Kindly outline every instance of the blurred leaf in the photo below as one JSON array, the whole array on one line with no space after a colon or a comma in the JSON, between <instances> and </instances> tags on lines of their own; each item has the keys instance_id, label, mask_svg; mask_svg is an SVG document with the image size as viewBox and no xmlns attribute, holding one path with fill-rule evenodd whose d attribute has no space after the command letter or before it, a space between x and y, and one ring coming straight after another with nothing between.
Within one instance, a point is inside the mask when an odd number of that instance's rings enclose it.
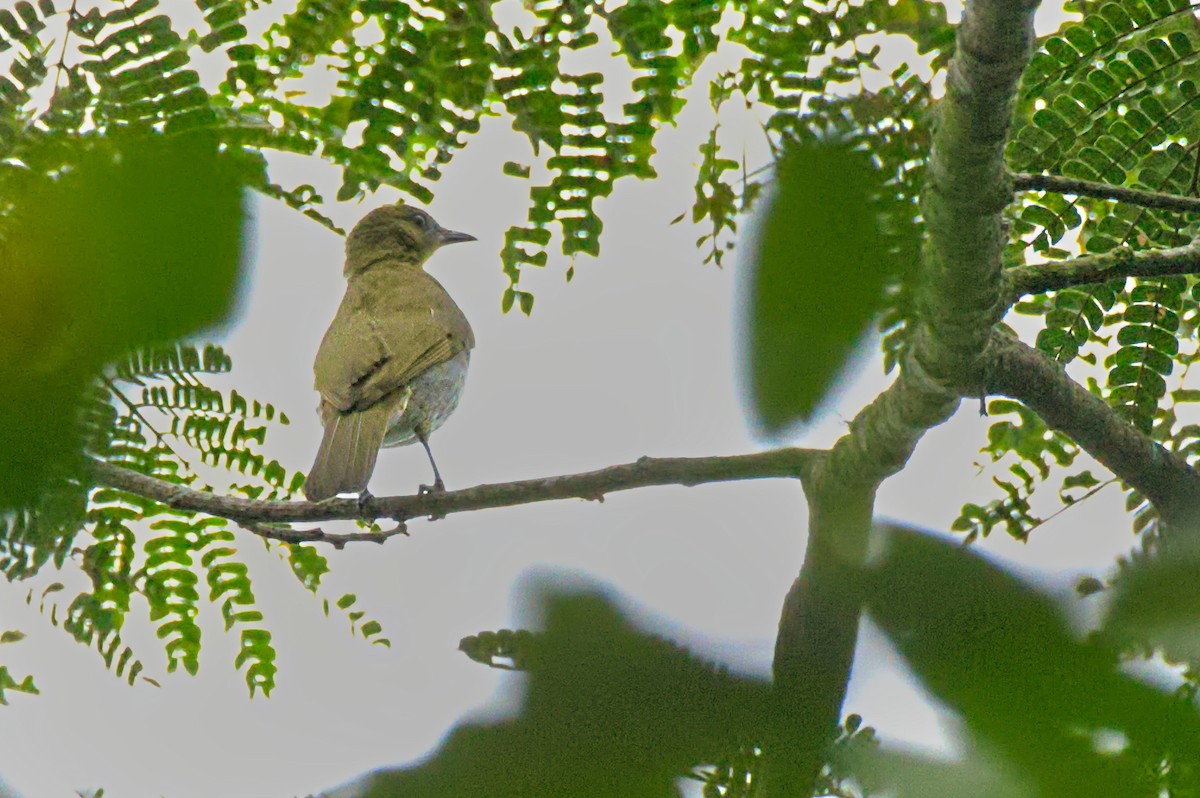
<instances>
[{"instance_id":1,"label":"blurred leaf","mask_svg":"<svg viewBox=\"0 0 1200 798\"><path fill-rule=\"evenodd\" d=\"M1168 549L1159 557L1139 561L1121 571L1113 586L1114 599L1104 629L1119 642L1160 648L1170 662L1200 663L1200 593L1196 590L1200 581L1200 553L1189 547Z\"/></svg>"},{"instance_id":2,"label":"blurred leaf","mask_svg":"<svg viewBox=\"0 0 1200 798\"><path fill-rule=\"evenodd\" d=\"M1189 761L1200 761L1200 717L1171 697L1118 672L1114 653L1076 639L1050 599L960 544L890 525L883 559L867 577L868 604L873 618L883 628L928 690L960 714L968 729L1010 762L1040 796L1152 795L1154 778L1134 751L1169 751Z\"/></svg>"},{"instance_id":3,"label":"blurred leaf","mask_svg":"<svg viewBox=\"0 0 1200 798\"><path fill-rule=\"evenodd\" d=\"M458 648L472 660L495 668L511 670L527 670L530 662L535 660L542 644L541 635L525 630L502 629L497 631L484 631L461 639Z\"/></svg>"},{"instance_id":4,"label":"blurred leaf","mask_svg":"<svg viewBox=\"0 0 1200 798\"><path fill-rule=\"evenodd\" d=\"M371 798L467 795L510 796L676 796L675 779L697 764L713 761L733 750L754 730L765 729L769 719L769 685L720 672L669 644L641 634L600 594L552 594L546 600L547 629L538 639L539 655L528 662L529 678L522 714L513 721L458 726L433 758L412 769L379 772L362 794Z\"/></svg>"},{"instance_id":5,"label":"blurred leaf","mask_svg":"<svg viewBox=\"0 0 1200 798\"><path fill-rule=\"evenodd\" d=\"M8 703L5 694L5 690L10 690L34 695L39 694L39 690L35 685L31 676L26 676L19 682L11 675L6 666L0 666L0 705L7 705Z\"/></svg>"},{"instance_id":6,"label":"blurred leaf","mask_svg":"<svg viewBox=\"0 0 1200 798\"><path fill-rule=\"evenodd\" d=\"M869 790L868 795L885 794L894 798L929 798L933 796L986 796L990 798L1029 798L1027 787L1011 777L997 763L978 756L962 761L948 761L906 752L875 747L859 746L846 751L839 762L852 773L856 781Z\"/></svg>"},{"instance_id":7,"label":"blurred leaf","mask_svg":"<svg viewBox=\"0 0 1200 798\"><path fill-rule=\"evenodd\" d=\"M118 137L66 155L63 167L54 178L31 170L6 180L14 210L0 221L0 279L6 287L0 298L0 449L7 454L0 470L0 506L23 506L34 502L50 479L65 477L80 466L81 438L77 418L82 391L104 364L132 347L181 337L224 318L232 301L241 253L241 177L232 159L218 154L216 142L203 136L169 137Z\"/></svg>"},{"instance_id":8,"label":"blurred leaf","mask_svg":"<svg viewBox=\"0 0 1200 798\"><path fill-rule=\"evenodd\" d=\"M898 270L888 240L879 229L882 178L864 154L834 141L798 144L782 157L778 171L778 186L757 247L748 312L750 343L749 362L752 408L757 423L768 433L777 433L798 419L807 420L882 305L886 281Z\"/></svg>"}]
</instances>

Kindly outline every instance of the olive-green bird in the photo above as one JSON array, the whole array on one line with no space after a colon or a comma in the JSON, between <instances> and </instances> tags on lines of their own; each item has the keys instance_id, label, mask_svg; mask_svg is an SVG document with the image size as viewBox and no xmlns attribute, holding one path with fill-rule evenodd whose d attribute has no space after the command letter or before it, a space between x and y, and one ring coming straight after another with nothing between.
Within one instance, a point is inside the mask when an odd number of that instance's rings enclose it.
<instances>
[{"instance_id":1,"label":"olive-green bird","mask_svg":"<svg viewBox=\"0 0 1200 798\"><path fill-rule=\"evenodd\" d=\"M370 211L351 231L345 244L347 289L334 319L321 342L314 365L315 385L321 396L320 411L325 433L304 487L308 500L318 501L344 493L365 494L381 446L398 446L420 441L428 455L435 476L434 491L445 487L429 447L429 437L455 409L462 393L474 336L465 316L439 282L423 270L424 263L441 245L475 240L473 236L441 228L424 210L399 203Z\"/></svg>"}]
</instances>

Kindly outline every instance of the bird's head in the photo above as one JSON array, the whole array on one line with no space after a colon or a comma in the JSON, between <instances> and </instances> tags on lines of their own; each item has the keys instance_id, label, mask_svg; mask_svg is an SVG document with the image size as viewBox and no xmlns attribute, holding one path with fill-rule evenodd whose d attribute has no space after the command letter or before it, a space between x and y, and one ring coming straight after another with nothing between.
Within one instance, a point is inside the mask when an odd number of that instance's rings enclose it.
<instances>
[{"instance_id":1,"label":"bird's head","mask_svg":"<svg viewBox=\"0 0 1200 798\"><path fill-rule=\"evenodd\" d=\"M420 208L398 203L377 208L371 211L356 224L347 237L345 275L349 275L361 272L382 260L397 261L419 267L439 248L446 244L476 240L474 236L442 228L429 214Z\"/></svg>"}]
</instances>

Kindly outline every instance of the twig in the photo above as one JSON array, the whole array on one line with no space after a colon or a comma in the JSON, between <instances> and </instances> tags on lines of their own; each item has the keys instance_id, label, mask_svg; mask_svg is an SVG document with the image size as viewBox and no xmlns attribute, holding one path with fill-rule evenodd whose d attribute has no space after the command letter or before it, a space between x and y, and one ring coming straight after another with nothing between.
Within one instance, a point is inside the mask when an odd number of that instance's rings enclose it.
<instances>
[{"instance_id":1,"label":"twig","mask_svg":"<svg viewBox=\"0 0 1200 798\"><path fill-rule=\"evenodd\" d=\"M391 529L374 532L327 533L320 529L295 529L285 524L272 524L247 521L240 521L239 526L258 536L287 543L304 543L308 542L327 543L339 550L344 548L347 543L356 542L373 542L381 544L389 538L398 535L408 535L406 523L401 522Z\"/></svg>"},{"instance_id":2,"label":"twig","mask_svg":"<svg viewBox=\"0 0 1200 798\"><path fill-rule=\"evenodd\" d=\"M1120 248L1101 254L1084 256L1068 260L1011 268L1002 273L1005 284L1005 298L1008 304L1027 294L1034 294L1076 286L1109 281L1120 277L1159 277L1167 275L1200 273L1200 242L1181 247L1134 251L1126 248Z\"/></svg>"},{"instance_id":3,"label":"twig","mask_svg":"<svg viewBox=\"0 0 1200 798\"><path fill-rule=\"evenodd\" d=\"M332 499L317 503L306 502L257 501L202 491L147 476L95 458L90 465L95 482L144 496L178 510L199 512L232 520L261 535L261 525L369 518L390 518L402 524L405 520L554 500L574 498L601 501L607 493L659 485L690 485L761 478L797 478L820 451L795 448L782 448L754 454L689 458L642 458L638 461L583 473L496 484L485 484L457 491L419 495L357 499ZM308 532L308 540L336 541L379 540L379 534L355 533L360 537L324 534L318 530ZM265 536L297 542L296 533L268 529Z\"/></svg>"},{"instance_id":4,"label":"twig","mask_svg":"<svg viewBox=\"0 0 1200 798\"><path fill-rule=\"evenodd\" d=\"M1053 175L1014 173L1012 177L1013 189L1046 191L1055 193L1115 200L1153 209L1200 213L1200 198L1157 192Z\"/></svg>"}]
</instances>

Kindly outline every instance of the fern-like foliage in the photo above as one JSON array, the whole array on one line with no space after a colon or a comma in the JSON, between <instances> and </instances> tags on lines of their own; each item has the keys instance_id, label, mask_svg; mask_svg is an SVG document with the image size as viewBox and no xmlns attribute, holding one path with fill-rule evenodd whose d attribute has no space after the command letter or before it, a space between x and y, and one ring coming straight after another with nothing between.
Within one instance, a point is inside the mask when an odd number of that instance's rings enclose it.
<instances>
[{"instance_id":1,"label":"fern-like foliage","mask_svg":"<svg viewBox=\"0 0 1200 798\"><path fill-rule=\"evenodd\" d=\"M676 121L700 68L727 40L746 50L741 68L718 76L708 87L716 128L723 103L736 97L769 109L766 133L773 150L827 127L870 148L909 206L892 221L897 227L919 224L915 203L919 150L927 141L928 84L901 68L874 94L845 91L875 66L878 49L857 46L860 38L888 32L908 37L938 65L949 54L953 35L940 6L912 0L798 4L781 2L541 0L528 6L516 27L500 22L492 5L456 0L302 0L265 31L251 31L254 0L196 0L200 15L182 23L161 0L80 4L22 0L0 11L0 177L0 218L16 211L26 186L70 172L83 155L119 135L169 137L199 129L250 165L243 177L249 185L332 227L312 186L279 186L265 168L269 151L318 156L342 169L338 199L354 198L386 186L427 201L442 171L490 114L504 116L532 144L529 162L505 164L505 173L530 182L528 211L508 230L500 260L510 282L500 306L531 313L535 297L521 285L522 269L546 265L553 240L568 258L599 253L603 225L598 209L620 179L653 177L658 132ZM92 585L61 609L53 601L48 614L123 674L139 674L143 665L119 640L127 616L144 600L167 653L167 669L197 670L201 645L198 613L213 604L242 643L237 661L252 691L270 691L275 676L274 652L234 530L225 522L176 511L119 490L93 489L79 478L59 480L37 503L0 514L0 568L10 580L31 577L46 565L78 565ZM287 421L274 407L216 387L212 381L230 369L229 357L216 348L165 346L132 353L91 382L79 416L87 455L177 484L231 491L251 499L287 499L301 488L301 475L261 453L269 426ZM715 131L703 140L693 219L711 224L709 259L719 262L742 216L769 182L769 171L727 155ZM303 587L317 595L328 563L309 546L281 546L278 551ZM610 47L621 56L623 77L573 70L573 53ZM348 595L322 601L345 612L355 633L385 644L381 628ZM328 72L338 81L330 96L302 95L299 81ZM224 80L206 83L196 65L225 58ZM907 300L899 291L888 329L903 331ZM614 85L630 97L615 110L604 101ZM237 472L232 484L214 485L214 472Z\"/></svg>"},{"instance_id":2,"label":"fern-like foliage","mask_svg":"<svg viewBox=\"0 0 1200 798\"><path fill-rule=\"evenodd\" d=\"M347 592L336 600L335 605L339 610L345 612L350 624L351 633L360 635L375 645L379 645L390 648L391 644L390 639L382 635L382 625L376 620L367 618L364 610L354 609L357 602L357 596ZM327 600L323 602L325 614L329 615L329 604Z\"/></svg>"},{"instance_id":3,"label":"fern-like foliage","mask_svg":"<svg viewBox=\"0 0 1200 798\"><path fill-rule=\"evenodd\" d=\"M1192 76L1200 42L1186 1L1106 2L1045 40L1026 73L1021 96L1024 110L1009 149L1009 161L1016 170L1041 171L1176 194L1195 193L1195 144L1184 144L1187 130L1195 128L1200 104ZM1181 310L1179 296L1187 287L1169 279L1096 286L1092 291L1063 291L1051 297L1040 347L1066 363L1116 331L1105 328L1131 326L1136 329L1123 334L1117 354L1111 358L1106 396L1137 425L1148 430L1165 389L1159 377L1169 374L1171 318ZM1023 249L1054 259L1067 256L1062 246L1074 239L1086 252L1105 252L1118 247L1175 246L1193 239L1197 222L1178 213L1101 200L1048 194L1023 202L1015 221L1011 260L1024 260ZM1107 315L1115 305L1123 309L1115 318ZM1165 335L1148 334L1156 328Z\"/></svg>"},{"instance_id":4,"label":"fern-like foliage","mask_svg":"<svg viewBox=\"0 0 1200 798\"><path fill-rule=\"evenodd\" d=\"M66 588L61 582L52 582L40 592L38 610L53 626L62 628L79 642L97 651L106 665L116 676L125 678L132 687L145 667L129 646L125 644L116 628L124 619L123 613L113 612L112 606L107 606L92 593L79 593L66 609L62 610L56 595ZM26 597L26 603L32 605L35 593L31 588ZM156 686L158 682L142 675L143 680Z\"/></svg>"},{"instance_id":5,"label":"fern-like foliage","mask_svg":"<svg viewBox=\"0 0 1200 798\"><path fill-rule=\"evenodd\" d=\"M60 567L72 560L92 583L63 609L52 597L62 584L42 596L40 608L54 625L60 625L78 641L97 650L108 667L133 684L145 664L122 641L121 632L138 595L144 600L166 655L167 670L198 671L202 642L198 616L205 601L219 608L226 630L239 636L240 646L234 665L243 671L251 693L272 691L277 668L271 634L257 605L250 570L239 554L238 536L226 520L175 510L127 491L96 487L64 518L44 516L35 509L9 514L0 541L0 563L9 579L32 577L48 561ZM230 371L232 361L221 348L173 345L134 352L97 379L83 413L90 455L169 482L201 488L210 486L200 474L206 469L238 473L238 483L223 488L251 498L288 499L301 487L304 477L260 453L268 426L289 421L271 405L210 387L205 381ZM301 586L316 593L328 564L308 546L280 546ZM367 639L381 640L379 623L366 620L359 629ZM347 610L355 624L363 618L362 610ZM61 515L65 502L50 505Z\"/></svg>"},{"instance_id":6,"label":"fern-like foliage","mask_svg":"<svg viewBox=\"0 0 1200 798\"><path fill-rule=\"evenodd\" d=\"M513 164L505 173L531 180L529 213L508 230L500 259L510 282L501 306L531 312L534 297L520 286L521 269L544 264L556 228L564 255L598 254L603 225L595 206L623 177L652 178L657 131L675 122L696 73L726 38L749 53L737 71L720 74L708 87L715 113L735 93L775 115L767 133L779 147L787 129L829 125L860 130L903 188L914 189L914 145L928 134L922 117L929 87L903 67L874 94L847 90L877 68L878 46L858 47L861 38L887 32L909 37L937 64L944 64L954 41L942 7L911 0L862 4L704 1L607 3L594 0L547 0L529 5L523 24L506 31L488 5L458 0L304 0L260 36L248 32L246 0L198 0L204 23L196 30L182 30L155 0L61 11L45 0L35 7L24 1L2 19L0 44L20 49L0 92L0 154L53 163L47 140L103 135L121 128L169 133L202 127L255 158L270 150L321 156L343 169L338 199L358 197L387 185L426 202L443 168L491 115L506 115L529 140L544 180L532 181L530 164ZM762 185L742 169L742 186L733 190L726 175L738 171L712 135L700 145L703 159L693 215L714 225L708 260L720 260L723 234L736 231L735 218L750 208ZM614 112L603 104L608 76L569 70L571 52L613 45L629 69L631 99ZM323 199L309 186L282 187L263 171L254 186L332 227L319 209ZM203 87L193 57L219 53L229 60L223 83ZM329 70L338 77L330 97L299 96L295 81ZM59 61L48 67L47 25L64 40ZM53 89L47 108L32 105L32 92L50 83Z\"/></svg>"},{"instance_id":7,"label":"fern-like foliage","mask_svg":"<svg viewBox=\"0 0 1200 798\"><path fill-rule=\"evenodd\" d=\"M658 132L677 121L702 66L727 43L740 48L742 62L708 83L712 122L699 141L691 219L708 227L697 244L719 265L741 221L771 182L771 163L750 163L724 146L722 120L735 100L755 107L772 154L819 136L835 135L868 152L894 194L885 225L901 241L919 241L918 189L929 144L932 95L953 48L953 31L940 4L908 0L786 2L782 0L632 0L540 0L527 4L515 26L492 5L461 0L302 0L265 31L251 30L255 0L196 0L200 23L182 22L157 0L84 4L21 0L0 12L0 216L12 213L27 182L67 173L81 153L125 132L165 137L200 129L251 165L249 185L332 227L312 186L282 186L271 179L265 154L283 152L319 157L341 168L340 200L358 198L385 186L427 202L444 168L480 129L484 116L500 116L531 143L530 156L500 168L530 185L528 206L507 231L499 259L509 282L500 307L531 313L535 297L520 280L525 269L546 266L553 242L569 261L601 251L603 201L621 179L654 177ZM1198 98L1195 73L1200 41L1187 0L1116 0L1093 5L1042 42L1022 85L1009 166L1179 194L1196 194ZM114 663L129 663L116 639L137 595L146 599L168 654L168 668L196 669L200 644L196 617L203 602L214 604L243 644L237 661L253 691L273 685L274 653L231 527L118 492L62 479L35 504L0 513L0 569L12 580L76 560L93 586L63 611L73 633ZM132 355L95 380L80 415L89 455L179 484L205 486L215 471L237 472L234 484L219 486L251 499L283 499L297 493L303 477L260 451L269 426L287 421L272 407L211 384L231 366L220 350L169 346ZM1135 425L1191 459L1198 435L1175 407L1190 399L1184 382L1200 293L1191 278L1107 282L1023 301L1017 311L1042 317L1041 350L1104 372L1091 386ZM1106 200L1041 193L1026 197L1012 209L1007 263L1063 259L1078 247L1088 252L1182 244L1200 232L1193 217ZM1021 538L1040 521L1029 501L1055 468L1071 466L1076 450L1013 407L993 405L999 419L985 452L1000 469L1001 500L965 509L958 528L976 537L1000 526ZM911 275L900 275L881 321L887 369L904 357L914 302ZM277 550L304 588L317 594L328 563L309 546L283 546ZM887 34L909 39L926 64L881 69L878 38ZM357 633L382 642L381 631L348 594L334 601ZM620 56L620 75L581 72L574 54L604 51ZM1076 471L1060 483L1059 499L1068 504L1100 486L1092 475ZM337 81L329 96L300 94L302 80L329 74ZM195 62L224 58L224 79L206 84ZM1153 513L1131 494L1139 528L1153 529ZM630 98L615 109L604 98L616 89Z\"/></svg>"},{"instance_id":8,"label":"fern-like foliage","mask_svg":"<svg viewBox=\"0 0 1200 798\"><path fill-rule=\"evenodd\" d=\"M914 38L920 49L934 52L933 63L941 63L949 54L953 36L940 7L926 4L866 4L851 7L840 3L791 5L783 8L773 3L749 4L742 26L730 32L730 38L747 46L753 52L737 72L721 74L710 83L710 99L715 115L732 96L739 95L746 103L772 111L763 131L774 156L793 146L833 135L869 152L892 194L883 228L910 249L899 253L899 261L916 265L919 257L911 242L918 242L921 222L917 205L924 156L931 140L927 114L932 99L930 83L902 63L884 76L878 63L880 46L860 47L859 38L869 33L892 32ZM721 154L716 126L702 145L691 220L710 222L712 231L699 239L697 245L710 249L705 260L720 264L724 250L733 245L722 237L737 231L737 218L749 211L772 178L773 162L749 172L746 165ZM896 279L886 311L879 323L884 335L885 368L890 372L904 352L908 318L912 318L911 273ZM888 78L878 91L861 91L865 74Z\"/></svg>"},{"instance_id":9,"label":"fern-like foliage","mask_svg":"<svg viewBox=\"0 0 1200 798\"><path fill-rule=\"evenodd\" d=\"M0 96L0 146L6 156L29 152L49 138L94 135L124 128L174 132L203 127L253 156L269 150L320 156L342 168L341 200L390 186L426 202L442 170L490 115L506 115L529 140L543 178L532 182L528 163L505 172L531 181L526 219L512 223L500 257L510 283L501 304L531 312L534 297L519 286L522 268L543 265L556 228L564 255L598 254L603 224L595 206L622 178L652 178L657 131L675 122L696 73L723 42L720 30L749 53L738 72L721 74L709 87L715 109L735 91L794 126L813 111L812 100L845 98L849 86L873 68L877 50L857 48L859 38L884 32L905 35L941 64L952 48L952 32L940 7L911 0L859 4L705 1L605 3L594 0L547 0L529 5L522 25L504 30L489 5L457 0L304 0L260 36L248 32L246 0L197 0L204 22L197 30L182 30L154 0L57 12L49 0L35 7L23 2L3 19L1 44L20 48ZM894 142L898 130L923 136L924 124L912 125L925 98L907 72L853 113L855 126L875 122L883 169L905 170ZM712 136L702 145L704 162L694 215L713 221L715 237L735 229L734 217L748 209L758 191L743 174L744 185L731 195L725 177L731 163ZM613 45L628 67L631 98L616 112L604 106L606 75L572 72L567 66L572 52ZM254 186L332 227L319 209L323 199L309 186L282 187L263 173ZM296 80L331 69L339 82L331 97L299 97ZM205 88L192 62L200 53L229 59L224 82ZM62 57L50 69L44 34L48 24L66 39ZM47 108L35 109L30 93L49 82L54 90ZM849 45L855 53L814 66ZM819 125L832 115L827 108L808 119ZM714 239L711 261L724 250Z\"/></svg>"},{"instance_id":10,"label":"fern-like foliage","mask_svg":"<svg viewBox=\"0 0 1200 798\"><path fill-rule=\"evenodd\" d=\"M1081 7L1084 15L1043 39L1022 80L1016 126L1007 154L1013 171L1043 172L1166 193L1195 195L1198 157L1194 135L1200 110L1195 78L1200 40L1187 0L1120 0ZM1068 289L1019 302L1015 311L1043 319L1036 346L1065 364L1076 360L1103 373L1103 380L1089 379L1088 386L1138 428L1170 446L1182 433L1172 393L1181 388L1181 345L1197 306L1189 277L1113 281ZM1079 251L1089 253L1183 245L1200 233L1196 216L1109 200L1041 192L1026 196L1012 209L1007 263L1018 266L1037 259L1050 265ZM1023 513L1033 489L1047 477L1038 470L1033 481L1001 481L1009 496L987 508L966 506L958 527L982 534L1007 516L1006 525L1013 534L1025 534L1040 520ZM999 422L988 448L994 459L1006 452L1027 464L1039 438L1033 433L1017 439ZM1153 525L1142 497L1131 494L1129 502L1139 532ZM1079 473L1065 480L1059 494L1069 497L1094 486Z\"/></svg>"},{"instance_id":11,"label":"fern-like foliage","mask_svg":"<svg viewBox=\"0 0 1200 798\"><path fill-rule=\"evenodd\" d=\"M1060 434L1048 429L1037 415L1019 403L1008 400L992 400L988 405L988 415L1004 419L992 424L988 434L988 443L983 449L991 463L1005 465L1005 474L991 477L1004 496L985 505L969 503L963 507L959 517L952 523L952 530L966 532L966 542L972 542L1002 526L1009 535L1024 541L1032 530L1046 520L1035 513L1030 503L1038 484L1050 478L1053 470L1072 466L1080 452L1079 447ZM1063 505L1071 505L1080 498L1080 494L1096 487L1101 483L1087 470L1064 477L1059 497Z\"/></svg>"},{"instance_id":12,"label":"fern-like foliage","mask_svg":"<svg viewBox=\"0 0 1200 798\"><path fill-rule=\"evenodd\" d=\"M200 664L201 632L197 619L203 590L209 602L219 607L228 632L237 628L242 645L236 661L253 695L258 689L268 694L274 685L275 653L256 602L247 566L239 560L235 536L227 521L178 511L121 490L99 489L91 492L87 530L92 542L83 552L82 567L92 581L92 590L77 597L68 613L76 638L107 651L104 641L119 633L130 610L130 597L140 594L149 605L149 617L165 647L168 672L181 668L195 674ZM300 477L288 479L282 466L254 451L266 434L261 421L288 421L271 406L247 400L234 392L227 396L203 384L204 377L229 371L230 359L220 348L175 346L133 353L98 382L95 416L108 418L109 436L93 449L95 456L161 479L194 486L203 485L196 470L202 463L260 478L260 494L287 496L286 484L299 485ZM139 521L149 521L148 530L136 528Z\"/></svg>"}]
</instances>

